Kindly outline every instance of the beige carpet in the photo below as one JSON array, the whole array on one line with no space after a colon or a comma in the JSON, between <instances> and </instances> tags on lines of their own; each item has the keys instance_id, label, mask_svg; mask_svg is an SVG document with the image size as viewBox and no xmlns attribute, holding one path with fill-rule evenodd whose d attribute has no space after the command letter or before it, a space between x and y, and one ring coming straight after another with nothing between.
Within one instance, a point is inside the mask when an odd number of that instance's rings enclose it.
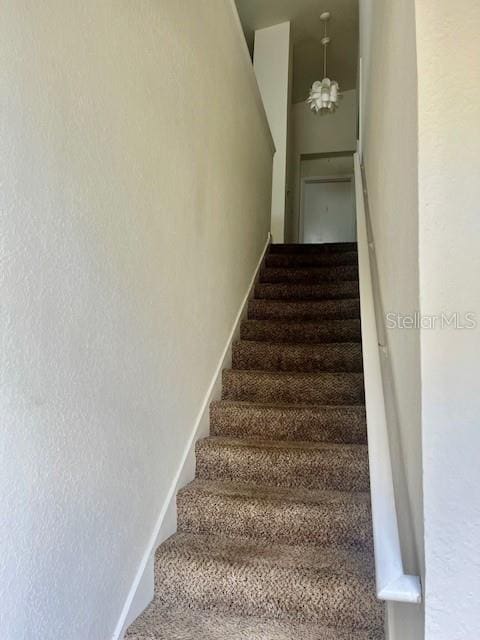
<instances>
[{"instance_id":1,"label":"beige carpet","mask_svg":"<svg viewBox=\"0 0 480 640\"><path fill-rule=\"evenodd\" d=\"M265 260L246 319L241 326L241 340L233 346L232 369L224 371L222 399L211 404L211 436L196 443L196 478L177 495L178 532L157 549L155 568L155 598L147 610L128 628L127 640L383 640L384 612L375 595L358 290L357 256L355 244L334 245L272 245Z\"/></svg>"}]
</instances>

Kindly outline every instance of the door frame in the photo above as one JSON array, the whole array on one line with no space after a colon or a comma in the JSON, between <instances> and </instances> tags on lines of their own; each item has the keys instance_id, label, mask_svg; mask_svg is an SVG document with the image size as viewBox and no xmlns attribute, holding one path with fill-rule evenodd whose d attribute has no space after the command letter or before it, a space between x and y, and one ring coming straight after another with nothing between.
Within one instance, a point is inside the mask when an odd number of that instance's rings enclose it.
<instances>
[{"instance_id":1,"label":"door frame","mask_svg":"<svg viewBox=\"0 0 480 640\"><path fill-rule=\"evenodd\" d=\"M299 237L298 241L301 245L304 241L304 189L306 184L313 183L345 182L350 182L353 187L354 175L352 174L345 174L343 175L319 176L309 176L301 177L300 182L300 199L299 222Z\"/></svg>"}]
</instances>

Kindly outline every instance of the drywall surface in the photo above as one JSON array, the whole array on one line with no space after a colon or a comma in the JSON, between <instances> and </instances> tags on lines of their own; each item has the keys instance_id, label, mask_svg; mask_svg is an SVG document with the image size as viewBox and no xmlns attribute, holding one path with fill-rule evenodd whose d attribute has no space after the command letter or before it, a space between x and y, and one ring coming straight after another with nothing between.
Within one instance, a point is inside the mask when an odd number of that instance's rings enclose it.
<instances>
[{"instance_id":1,"label":"drywall surface","mask_svg":"<svg viewBox=\"0 0 480 640\"><path fill-rule=\"evenodd\" d=\"M4 640L108 640L112 634L252 275L270 227L272 145L253 74L231 5L222 1L121 3L111 0L75 3L58 0L3 2L0 26L1 156L1 367L0 501L3 515L0 525L0 637Z\"/></svg>"},{"instance_id":2,"label":"drywall surface","mask_svg":"<svg viewBox=\"0 0 480 640\"><path fill-rule=\"evenodd\" d=\"M371 219L378 271L380 296L385 314L412 314L419 309L418 255L417 86L415 12L413 0L366 0L360 3L360 52L363 62L362 94L364 98L363 153ZM402 542L407 572L423 576L423 528L420 357L420 334L418 329L401 329L381 318L386 327L384 372L390 372L386 392L397 502ZM423 637L423 613L420 607L392 605L389 612L390 634L392 638L415 640Z\"/></svg>"},{"instance_id":3,"label":"drywall surface","mask_svg":"<svg viewBox=\"0 0 480 640\"><path fill-rule=\"evenodd\" d=\"M255 31L254 66L255 73L274 141L276 150L273 167L271 229L274 242L284 243L287 169L288 135L288 129L291 89L291 26L289 21L277 25Z\"/></svg>"},{"instance_id":4,"label":"drywall surface","mask_svg":"<svg viewBox=\"0 0 480 640\"><path fill-rule=\"evenodd\" d=\"M291 158L293 165L291 171L293 186L293 196L291 200L291 207L287 212L287 227L286 236L289 242L297 242L299 229L300 192L301 164L305 156L323 154L333 154L341 152L353 152L356 146L357 96L357 91L351 90L342 93L342 98L336 112L325 114L314 114L305 102L294 104L292 108L292 142L293 152Z\"/></svg>"},{"instance_id":5,"label":"drywall surface","mask_svg":"<svg viewBox=\"0 0 480 640\"><path fill-rule=\"evenodd\" d=\"M420 306L423 314L458 314L459 323L465 323L464 313L475 313L477 325L475 329L448 328L422 331L421 344L426 573L426 640L471 640L480 636L480 506L479 495L480 405L478 357L480 353L480 169L479 160L480 138L480 43L478 36L480 25L480 5L477 0L465 0L460 7L441 0L424 0L416 3L418 39L419 117L419 209ZM463 96L456 104L454 113L445 107L443 87L448 87L449 96ZM453 28L456 46L444 46L451 38Z\"/></svg>"},{"instance_id":6,"label":"drywall surface","mask_svg":"<svg viewBox=\"0 0 480 640\"><path fill-rule=\"evenodd\" d=\"M317 157L307 157L301 160L301 177L307 177L340 176L353 175L354 168L353 165L353 155L337 155L339 156Z\"/></svg>"},{"instance_id":7,"label":"drywall surface","mask_svg":"<svg viewBox=\"0 0 480 640\"><path fill-rule=\"evenodd\" d=\"M307 154L330 153L355 150L356 146L357 91L353 90L342 92L338 108L334 113L320 114L313 113L305 102L295 103L293 107L293 121L294 130L293 134L294 146L297 154Z\"/></svg>"}]
</instances>

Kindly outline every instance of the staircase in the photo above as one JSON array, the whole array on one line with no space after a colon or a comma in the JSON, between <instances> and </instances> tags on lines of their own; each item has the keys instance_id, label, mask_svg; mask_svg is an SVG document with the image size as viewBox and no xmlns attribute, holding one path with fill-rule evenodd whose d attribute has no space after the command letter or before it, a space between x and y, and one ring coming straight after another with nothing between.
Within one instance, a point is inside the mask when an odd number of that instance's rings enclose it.
<instances>
[{"instance_id":1,"label":"staircase","mask_svg":"<svg viewBox=\"0 0 480 640\"><path fill-rule=\"evenodd\" d=\"M324 245L271 245L241 329L241 340L233 345L232 369L223 371L223 399L211 404L211 436L196 443L196 479L177 494L178 532L156 550L154 601L126 632L129 640L383 640L383 606L375 599L375 591L359 310L356 244Z\"/></svg>"}]
</instances>

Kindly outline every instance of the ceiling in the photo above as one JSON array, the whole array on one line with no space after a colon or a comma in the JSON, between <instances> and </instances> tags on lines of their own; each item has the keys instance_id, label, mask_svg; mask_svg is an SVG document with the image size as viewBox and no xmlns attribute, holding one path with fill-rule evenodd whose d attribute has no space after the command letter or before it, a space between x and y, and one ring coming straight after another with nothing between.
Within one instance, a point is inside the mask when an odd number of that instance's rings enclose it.
<instances>
[{"instance_id":1,"label":"ceiling","mask_svg":"<svg viewBox=\"0 0 480 640\"><path fill-rule=\"evenodd\" d=\"M328 75L339 82L341 91L356 88L357 49L358 45L358 0L235 0L250 51L253 52L254 30L289 21L293 23L293 102L299 102L305 99L313 82L322 78L323 62L321 39L323 35L323 26L318 18L323 11L330 11L332 15L328 27L328 32L332 39L328 49Z\"/></svg>"}]
</instances>

